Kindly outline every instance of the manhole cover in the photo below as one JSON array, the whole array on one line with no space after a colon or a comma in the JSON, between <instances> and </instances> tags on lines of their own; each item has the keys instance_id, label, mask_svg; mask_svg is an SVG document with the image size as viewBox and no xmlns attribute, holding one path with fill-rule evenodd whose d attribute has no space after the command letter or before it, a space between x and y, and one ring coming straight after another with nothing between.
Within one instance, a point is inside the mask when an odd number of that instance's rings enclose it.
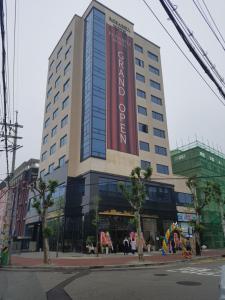
<instances>
[{"instance_id":1,"label":"manhole cover","mask_svg":"<svg viewBox=\"0 0 225 300\"><path fill-rule=\"evenodd\" d=\"M203 284L199 282L187 281L178 281L180 282L175 282L178 284L188 286L199 286Z\"/></svg>"},{"instance_id":2,"label":"manhole cover","mask_svg":"<svg viewBox=\"0 0 225 300\"><path fill-rule=\"evenodd\" d=\"M161 274L163 273L157 273L159 274L154 274L154 276L168 276L168 274L163 274L165 273Z\"/></svg>"}]
</instances>

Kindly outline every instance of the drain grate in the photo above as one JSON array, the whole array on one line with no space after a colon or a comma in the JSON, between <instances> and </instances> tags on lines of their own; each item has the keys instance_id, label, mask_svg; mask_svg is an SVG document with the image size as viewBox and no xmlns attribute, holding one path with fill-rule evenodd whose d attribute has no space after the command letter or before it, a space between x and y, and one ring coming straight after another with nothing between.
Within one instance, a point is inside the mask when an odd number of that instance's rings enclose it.
<instances>
[{"instance_id":1,"label":"drain grate","mask_svg":"<svg viewBox=\"0 0 225 300\"><path fill-rule=\"evenodd\" d=\"M180 285L191 286L199 286L203 284L199 282L189 281L177 281L179 282L175 282Z\"/></svg>"},{"instance_id":2,"label":"drain grate","mask_svg":"<svg viewBox=\"0 0 225 300\"><path fill-rule=\"evenodd\" d=\"M168 274L162 273L157 273L159 274L154 274L154 276L168 276Z\"/></svg>"}]
</instances>

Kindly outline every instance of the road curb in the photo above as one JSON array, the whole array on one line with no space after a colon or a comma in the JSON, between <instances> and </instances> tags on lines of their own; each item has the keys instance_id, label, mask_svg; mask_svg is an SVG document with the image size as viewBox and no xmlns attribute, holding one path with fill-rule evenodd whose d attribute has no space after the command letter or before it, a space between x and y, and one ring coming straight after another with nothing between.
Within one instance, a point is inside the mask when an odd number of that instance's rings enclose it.
<instances>
[{"instance_id":1,"label":"road curb","mask_svg":"<svg viewBox=\"0 0 225 300\"><path fill-rule=\"evenodd\" d=\"M35 272L37 271L44 272L48 272L52 271L57 272L72 272L88 270L102 270L135 269L160 266L165 265L169 265L179 263L186 263L206 260L208 259L212 259L225 258L221 255L217 256L192 257L194 258L190 259L180 259L172 261L151 262L135 263L118 265L109 265L77 266L61 266L51 265L43 266L45 265L31 266L7 266L1 267L0 265L0 270L3 271L31 271Z\"/></svg>"}]
</instances>

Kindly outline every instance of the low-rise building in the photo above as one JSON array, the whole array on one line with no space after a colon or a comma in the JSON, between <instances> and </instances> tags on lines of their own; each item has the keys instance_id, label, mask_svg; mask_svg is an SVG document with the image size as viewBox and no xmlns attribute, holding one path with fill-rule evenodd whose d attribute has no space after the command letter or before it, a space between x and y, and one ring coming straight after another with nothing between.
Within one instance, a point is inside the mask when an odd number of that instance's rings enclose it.
<instances>
[{"instance_id":1,"label":"low-rise building","mask_svg":"<svg viewBox=\"0 0 225 300\"><path fill-rule=\"evenodd\" d=\"M9 236L12 236L14 241L14 248L21 248L27 245L22 245L26 239L25 232L25 219L27 211L28 200L29 190L29 185L37 179L39 167L39 160L35 159L31 159L23 163L15 169L13 176L10 177L9 182L9 188L6 183L6 179L0 186L0 193L4 200L4 209L1 227L2 229L2 234L5 239L8 239Z\"/></svg>"},{"instance_id":2,"label":"low-rise building","mask_svg":"<svg viewBox=\"0 0 225 300\"><path fill-rule=\"evenodd\" d=\"M224 178L225 172L225 156L224 154L201 142L197 141L194 142L176 149L171 152L172 164L173 173L181 175L188 177L195 176L200 177L202 181L212 181L216 182L220 185L222 192L222 197L225 197L225 182ZM204 226L202 233L202 243L206 245L211 248L224 247L224 239L221 222L220 212L217 204L215 201L211 201L204 209L202 217L202 221ZM193 216L181 215L177 218L187 218L191 219Z\"/></svg>"}]
</instances>

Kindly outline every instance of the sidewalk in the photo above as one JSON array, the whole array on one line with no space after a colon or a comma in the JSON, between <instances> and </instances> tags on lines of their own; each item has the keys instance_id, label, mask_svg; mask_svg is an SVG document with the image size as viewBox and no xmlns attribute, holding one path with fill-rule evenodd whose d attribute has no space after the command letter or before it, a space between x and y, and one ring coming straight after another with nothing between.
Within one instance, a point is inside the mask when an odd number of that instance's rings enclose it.
<instances>
[{"instance_id":1,"label":"sidewalk","mask_svg":"<svg viewBox=\"0 0 225 300\"><path fill-rule=\"evenodd\" d=\"M116 254L102 255L101 253L98 258L94 255L89 255L78 253L60 253L58 258L55 257L55 252L51 252L50 254L51 260L51 264L47 266L51 268L58 267L74 267L72 268L81 267L89 268L100 267L105 267L109 266L116 267L141 266L150 265L165 264L175 262L188 260L182 257L181 253L171 254L167 254L166 256L162 256L159 252L151 252L150 256L147 252L144 256L144 262L138 262L138 256L130 254L126 256L120 253ZM26 267L30 268L35 267L44 267L42 258L43 252L34 252L32 253L28 253L14 254L12 257L12 267ZM225 254L225 249L220 249L212 250L204 250L201 257L193 257L192 260L208 258L218 258Z\"/></svg>"}]
</instances>

